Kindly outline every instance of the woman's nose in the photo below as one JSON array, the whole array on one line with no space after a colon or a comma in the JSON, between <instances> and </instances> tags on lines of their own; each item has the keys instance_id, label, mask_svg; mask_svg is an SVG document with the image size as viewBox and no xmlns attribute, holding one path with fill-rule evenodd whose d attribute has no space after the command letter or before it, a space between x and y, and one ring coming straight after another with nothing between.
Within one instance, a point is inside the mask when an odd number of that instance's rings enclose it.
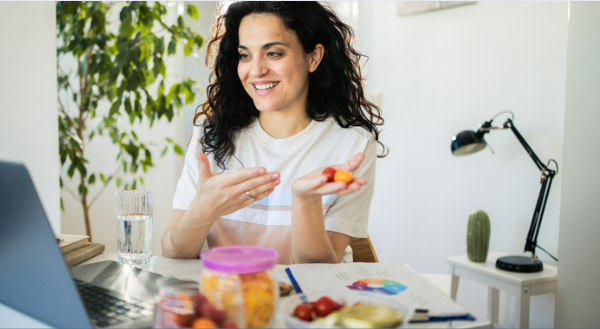
<instances>
[{"instance_id":1,"label":"woman's nose","mask_svg":"<svg viewBox=\"0 0 600 329\"><path fill-rule=\"evenodd\" d=\"M254 60L253 59L251 66L251 75L256 76L261 76L265 75L268 71L268 67L264 61L264 59L258 58Z\"/></svg>"}]
</instances>

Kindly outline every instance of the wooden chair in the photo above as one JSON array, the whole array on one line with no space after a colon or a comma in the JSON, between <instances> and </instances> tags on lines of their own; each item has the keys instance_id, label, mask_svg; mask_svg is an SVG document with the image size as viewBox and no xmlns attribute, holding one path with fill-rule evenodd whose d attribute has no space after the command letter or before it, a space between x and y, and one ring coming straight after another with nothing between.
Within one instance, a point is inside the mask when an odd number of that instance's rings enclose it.
<instances>
[{"instance_id":1,"label":"wooden chair","mask_svg":"<svg viewBox=\"0 0 600 329\"><path fill-rule=\"evenodd\" d=\"M374 248L368 235L366 238L353 238L350 243L350 247L352 248L353 252L353 262L367 262L378 263L378 259Z\"/></svg>"}]
</instances>

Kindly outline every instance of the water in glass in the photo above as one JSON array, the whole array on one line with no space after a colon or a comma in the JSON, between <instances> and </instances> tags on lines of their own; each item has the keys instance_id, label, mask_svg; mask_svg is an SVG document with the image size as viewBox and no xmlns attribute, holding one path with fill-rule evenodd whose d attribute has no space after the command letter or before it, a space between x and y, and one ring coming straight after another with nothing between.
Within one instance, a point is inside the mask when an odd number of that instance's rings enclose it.
<instances>
[{"instance_id":1,"label":"water in glass","mask_svg":"<svg viewBox=\"0 0 600 329\"><path fill-rule=\"evenodd\" d=\"M152 259L152 217L144 214L131 214L117 217L118 233L118 259L120 263L127 264L134 266L141 266L149 264Z\"/></svg>"}]
</instances>

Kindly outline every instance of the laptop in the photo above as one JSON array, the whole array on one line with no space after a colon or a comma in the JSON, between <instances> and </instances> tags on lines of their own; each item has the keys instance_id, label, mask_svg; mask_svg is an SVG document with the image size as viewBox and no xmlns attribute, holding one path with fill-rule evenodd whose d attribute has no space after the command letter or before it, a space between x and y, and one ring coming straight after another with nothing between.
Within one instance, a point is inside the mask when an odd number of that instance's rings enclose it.
<instances>
[{"instance_id":1,"label":"laptop","mask_svg":"<svg viewBox=\"0 0 600 329\"><path fill-rule=\"evenodd\" d=\"M157 274L111 261L105 261L72 267L67 266L27 169L23 164L0 160L0 302L18 311L54 327L62 328L119 327L151 327L153 323L154 298L158 292L157 284L163 277ZM112 300L108 306L104 304L104 300Z\"/></svg>"}]
</instances>

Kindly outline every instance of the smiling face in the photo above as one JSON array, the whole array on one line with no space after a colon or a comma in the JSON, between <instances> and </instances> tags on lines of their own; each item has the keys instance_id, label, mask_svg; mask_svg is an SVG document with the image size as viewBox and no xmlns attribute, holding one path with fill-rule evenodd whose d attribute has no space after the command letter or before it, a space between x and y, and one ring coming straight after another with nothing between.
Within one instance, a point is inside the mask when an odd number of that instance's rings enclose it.
<instances>
[{"instance_id":1,"label":"smiling face","mask_svg":"<svg viewBox=\"0 0 600 329\"><path fill-rule=\"evenodd\" d=\"M239 54L238 75L242 84L261 114L268 112L279 111L288 113L305 115L309 84L308 80L309 72L316 70L322 56L322 46L320 45L310 54L305 53L295 33L286 27L280 18L272 14L251 14L242 19L239 29Z\"/></svg>"}]
</instances>

